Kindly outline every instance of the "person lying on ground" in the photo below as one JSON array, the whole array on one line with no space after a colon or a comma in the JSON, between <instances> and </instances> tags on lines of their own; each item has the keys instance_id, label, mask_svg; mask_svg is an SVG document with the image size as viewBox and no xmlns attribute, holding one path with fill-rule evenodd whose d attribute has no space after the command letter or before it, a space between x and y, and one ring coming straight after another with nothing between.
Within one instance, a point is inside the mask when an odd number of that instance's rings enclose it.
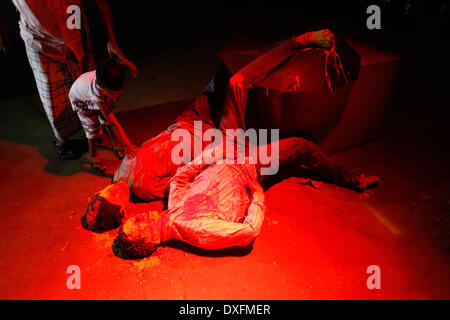
<instances>
[{"instance_id":1,"label":"person lying on ground","mask_svg":"<svg viewBox=\"0 0 450 320\"><path fill-rule=\"evenodd\" d=\"M245 159L244 164L231 163L222 160L210 162L195 161L198 157L184 166L174 165L170 158L174 145L170 135L176 127L190 128L194 139L196 133L191 123L184 120L156 137L146 142L134 158L125 160L115 176L116 183L106 188L91 201L84 217L88 230L99 231L118 227L123 223L120 233L120 237L127 251L139 254L147 254L152 251L156 243L175 237L200 247L213 248L247 245L249 241L240 242L240 237L233 238L234 227L243 227L248 230L248 226L232 226L227 223L245 223L248 216L251 222L255 214L249 214L249 209L255 196L259 207L259 220L264 215L262 190L258 184L265 176L257 174L264 164L258 159ZM340 185L363 191L368 187L376 185L379 178L365 176L354 171L345 169L333 162L313 143L299 136L279 140L279 166L303 166ZM243 118L248 90L264 78L266 73L276 67L273 56L284 59L286 54L285 49L294 44L288 42L257 59L231 78L220 125L224 140L232 139L235 144L247 144L243 141L234 141L234 137L228 136L227 129L244 128ZM126 217L126 207L129 202L130 191L137 193L136 185L149 187L150 192L139 194L147 195L149 200L158 196L162 198L169 185L168 208L159 219L147 212L131 217ZM202 215L209 221L215 217L226 222L217 224L219 232L218 238L222 240L222 225L230 226L229 231L223 231L231 241L217 240L216 235L207 236L208 241L197 235L210 234L214 225L203 221L191 224L191 220L198 221ZM202 96L196 100L196 108L189 111L183 119L192 118L205 119L206 97ZM210 158L214 149L214 161L217 154L229 156L220 145L215 148L205 148L200 159ZM139 161L149 161L150 165L144 166L146 170L136 170L139 166ZM255 231L250 238L254 239L260 228L250 228ZM259 151L263 148L272 148L271 144L257 147ZM114 203L117 210L104 209ZM165 228L166 224L172 226L167 233ZM180 220L180 224L174 223L173 219ZM206 128L211 124L206 118ZM150 153L141 153L147 149ZM122 191L115 192L116 187Z\"/></svg>"},{"instance_id":2,"label":"person lying on ground","mask_svg":"<svg viewBox=\"0 0 450 320\"><path fill-rule=\"evenodd\" d=\"M118 244L122 254L135 257L141 257L149 255L161 244L171 239L176 239L202 249L218 249L232 247L244 247L249 245L260 232L265 213L264 192L257 179L256 166L247 158L245 164L229 164L222 161L215 162L208 159L216 156L207 148L199 157L203 159L194 161L180 168L170 182L170 189L167 209L161 213L155 212L143 212L127 219L119 231ZM116 203L120 203L117 210L124 210L129 203L126 195L128 186L123 181L109 187L113 194L123 194Z\"/></svg>"},{"instance_id":3,"label":"person lying on ground","mask_svg":"<svg viewBox=\"0 0 450 320\"><path fill-rule=\"evenodd\" d=\"M173 150L180 142L172 138L177 129L184 129L191 134L191 145L201 145L201 150L208 146L209 142L202 139L204 133L216 127L211 116L211 109L208 98L205 94L199 94L189 109L182 113L172 125L158 135L144 142L134 158L125 158L114 175L113 182L122 180L128 183L133 194L140 199L148 201L164 198L168 182L183 163L176 163L171 159ZM313 46L320 46L326 50L332 48L334 44L334 37L328 29L319 31L313 31L288 40L260 57L245 67L230 79L220 121L217 126L225 133L227 128L245 128L244 118L246 101L249 90L260 83L270 72L289 57L302 48ZM314 143L301 137L289 137L287 141L279 140L280 167L303 165L309 161L308 167L317 171L324 178L330 178L329 180L342 186L364 191L366 186L371 184L365 176L345 169L331 161ZM194 125L196 121L201 121L201 131ZM191 149L192 153L189 158L193 159L197 154Z\"/></svg>"}]
</instances>

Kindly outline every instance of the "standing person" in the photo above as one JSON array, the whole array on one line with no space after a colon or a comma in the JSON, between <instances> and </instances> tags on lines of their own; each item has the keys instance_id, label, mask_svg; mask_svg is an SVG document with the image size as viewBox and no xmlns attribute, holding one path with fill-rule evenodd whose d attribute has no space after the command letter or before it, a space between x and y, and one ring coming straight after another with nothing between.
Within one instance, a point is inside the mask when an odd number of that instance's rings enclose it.
<instances>
[{"instance_id":1,"label":"standing person","mask_svg":"<svg viewBox=\"0 0 450 320\"><path fill-rule=\"evenodd\" d=\"M72 110L68 95L71 85L83 73L95 69L91 48L88 25L82 0L11 0L21 16L19 23L21 36L24 41L29 62L33 72L40 97L55 137L54 145L57 156L64 159L70 159L80 156L67 139L81 127L76 113ZM137 69L131 62L127 60L117 44L113 29L109 7L106 0L94 0L100 14L102 23L108 40L107 49L109 54L121 60L130 70L135 77ZM68 18L79 19L79 27L69 27ZM1 30L0 35L5 35L5 30ZM68 10L76 7L75 11ZM79 16L71 16L78 13Z\"/></svg>"}]
</instances>

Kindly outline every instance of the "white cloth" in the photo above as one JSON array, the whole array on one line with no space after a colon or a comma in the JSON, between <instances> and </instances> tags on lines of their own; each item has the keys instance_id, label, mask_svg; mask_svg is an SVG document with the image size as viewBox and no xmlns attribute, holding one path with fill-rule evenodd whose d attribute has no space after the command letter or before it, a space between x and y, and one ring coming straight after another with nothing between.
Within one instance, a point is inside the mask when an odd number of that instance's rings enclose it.
<instances>
[{"instance_id":1,"label":"white cloth","mask_svg":"<svg viewBox=\"0 0 450 320\"><path fill-rule=\"evenodd\" d=\"M235 246L240 247L246 246L251 243L260 232L263 223L265 210L264 195L262 191L251 191L250 184L257 184L255 165L249 164L250 160L246 158L246 164L227 164L222 161L208 165L214 157L209 150L205 150L197 158L179 169L171 180L168 206L168 210L161 218L162 242L174 238L204 249L215 249L226 248Z\"/></svg>"},{"instance_id":2,"label":"white cloth","mask_svg":"<svg viewBox=\"0 0 450 320\"><path fill-rule=\"evenodd\" d=\"M98 111L100 110L99 103L107 103L108 101L106 97L98 87L96 84L96 71L91 71L83 74L74 82L69 92L69 98L72 104L73 111L77 111L81 109L95 110Z\"/></svg>"}]
</instances>

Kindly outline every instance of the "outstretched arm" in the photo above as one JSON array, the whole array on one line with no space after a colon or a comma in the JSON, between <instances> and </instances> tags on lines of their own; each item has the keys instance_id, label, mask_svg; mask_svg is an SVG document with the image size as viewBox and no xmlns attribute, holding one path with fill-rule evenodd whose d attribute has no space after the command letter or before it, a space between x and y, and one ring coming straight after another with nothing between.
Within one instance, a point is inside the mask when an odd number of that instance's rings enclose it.
<instances>
[{"instance_id":1,"label":"outstretched arm","mask_svg":"<svg viewBox=\"0 0 450 320\"><path fill-rule=\"evenodd\" d=\"M327 50L329 50L334 46L335 42L335 38L329 29L324 29L319 31L313 31L305 33L295 38L295 41L302 47L309 47L316 46L321 47Z\"/></svg>"},{"instance_id":2,"label":"outstretched arm","mask_svg":"<svg viewBox=\"0 0 450 320\"><path fill-rule=\"evenodd\" d=\"M104 118L108 120L111 124L112 129L113 133L118 139L124 147L125 149L125 153L127 154L131 154L135 152L136 148L134 145L132 145L125 133L122 127L118 121L114 114L107 105L103 104L99 104L99 107Z\"/></svg>"},{"instance_id":3,"label":"outstretched arm","mask_svg":"<svg viewBox=\"0 0 450 320\"><path fill-rule=\"evenodd\" d=\"M291 57L297 52L299 48L313 46L320 46L326 49L331 48L334 43L334 37L329 30L322 30L320 31L313 31L284 41L282 44L267 52L251 62L230 78L222 112L219 127L225 134L227 129L235 129L240 128L245 129L244 119L246 102L249 89L253 86L259 86L270 74L273 71L285 61Z\"/></svg>"},{"instance_id":4,"label":"outstretched arm","mask_svg":"<svg viewBox=\"0 0 450 320\"><path fill-rule=\"evenodd\" d=\"M257 86L266 79L271 72L282 63L288 59L297 52L297 49L314 46L319 46L328 50L334 45L334 35L327 29L317 31L312 31L290 39L287 39L278 46L265 53L240 70L239 73L250 85Z\"/></svg>"},{"instance_id":5,"label":"outstretched arm","mask_svg":"<svg viewBox=\"0 0 450 320\"><path fill-rule=\"evenodd\" d=\"M127 66L134 77L136 77L138 73L136 66L131 62L127 60L124 54L119 47L117 43L113 27L110 9L107 0L94 0L95 4L99 10L102 22L105 29L108 40L107 49L111 57L119 58L123 63Z\"/></svg>"},{"instance_id":6,"label":"outstretched arm","mask_svg":"<svg viewBox=\"0 0 450 320\"><path fill-rule=\"evenodd\" d=\"M278 66L297 52L299 45L295 40L295 38L291 38L282 42L281 44L260 56L244 67L236 74L240 75L248 85L253 86L257 86L264 81L271 72Z\"/></svg>"}]
</instances>

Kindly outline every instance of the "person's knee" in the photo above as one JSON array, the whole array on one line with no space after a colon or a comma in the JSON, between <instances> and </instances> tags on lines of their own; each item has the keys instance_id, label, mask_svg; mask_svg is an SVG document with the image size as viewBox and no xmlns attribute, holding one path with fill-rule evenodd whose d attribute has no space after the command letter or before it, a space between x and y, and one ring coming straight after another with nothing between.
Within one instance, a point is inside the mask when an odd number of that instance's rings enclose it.
<instances>
[{"instance_id":1,"label":"person's knee","mask_svg":"<svg viewBox=\"0 0 450 320\"><path fill-rule=\"evenodd\" d=\"M313 151L317 151L320 149L317 144L309 140L302 137L296 137L296 144L302 148L307 149Z\"/></svg>"},{"instance_id":2,"label":"person's knee","mask_svg":"<svg viewBox=\"0 0 450 320\"><path fill-rule=\"evenodd\" d=\"M301 137L296 137L294 143L293 150L297 155L297 156L301 158L305 165L311 168L317 165L320 161L320 150L318 146L313 142Z\"/></svg>"}]
</instances>

